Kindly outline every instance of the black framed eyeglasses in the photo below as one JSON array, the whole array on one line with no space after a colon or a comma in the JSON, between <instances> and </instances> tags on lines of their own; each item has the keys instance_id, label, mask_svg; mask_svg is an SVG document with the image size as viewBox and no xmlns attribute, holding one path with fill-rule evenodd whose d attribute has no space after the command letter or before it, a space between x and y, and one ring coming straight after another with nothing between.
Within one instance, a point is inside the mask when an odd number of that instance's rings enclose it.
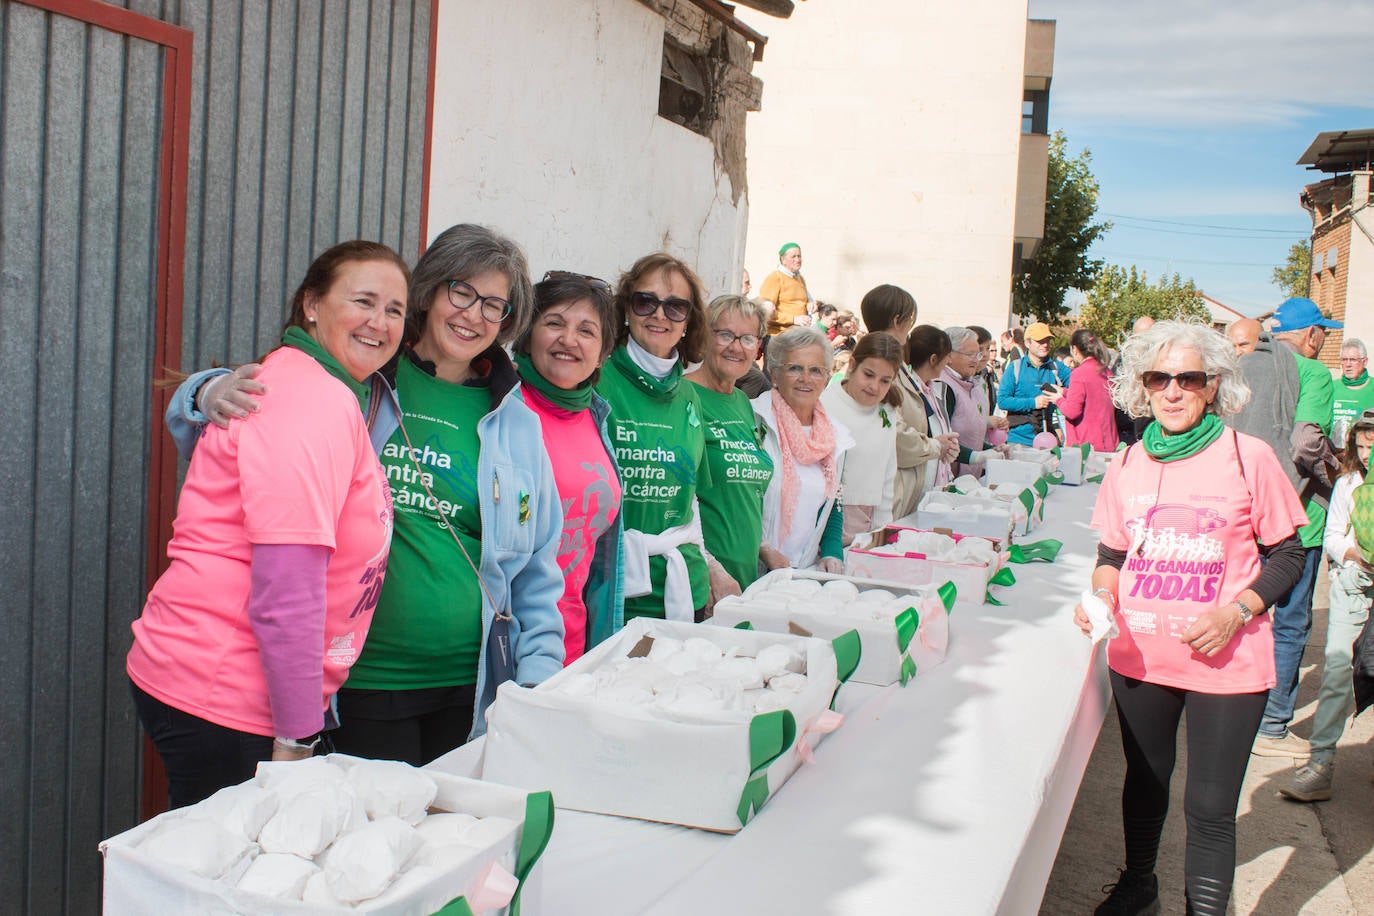
<instances>
[{"instance_id":1,"label":"black framed eyeglasses","mask_svg":"<svg viewBox=\"0 0 1374 916\"><path fill-rule=\"evenodd\" d=\"M607 281L593 276L565 270L549 270L543 275L542 282L573 279L583 281L594 289L610 292L611 286Z\"/></svg>"},{"instance_id":2,"label":"black framed eyeglasses","mask_svg":"<svg viewBox=\"0 0 1374 916\"><path fill-rule=\"evenodd\" d=\"M1209 382L1217 376L1201 371L1189 371L1176 374L1171 374L1159 371L1148 371L1141 374L1141 382L1147 390L1157 392L1166 390L1170 383L1176 381L1181 389L1185 391L1195 392L1204 389Z\"/></svg>"},{"instance_id":3,"label":"black framed eyeglasses","mask_svg":"<svg viewBox=\"0 0 1374 916\"><path fill-rule=\"evenodd\" d=\"M752 351L756 349L761 339L759 336L750 334L740 335L725 329L713 329L713 334L722 349L727 348L737 340L746 351Z\"/></svg>"},{"instance_id":4,"label":"black framed eyeglasses","mask_svg":"<svg viewBox=\"0 0 1374 916\"><path fill-rule=\"evenodd\" d=\"M457 309L465 311L475 303L480 303L481 316L490 323L500 323L512 312L512 304L504 298L479 295L473 287L464 281L455 279L448 283L448 296L450 304Z\"/></svg>"},{"instance_id":5,"label":"black framed eyeglasses","mask_svg":"<svg viewBox=\"0 0 1374 916\"><path fill-rule=\"evenodd\" d=\"M686 320L691 308L691 301L678 297L669 297L665 299L661 299L652 292L644 291L636 291L631 295L630 306L634 314L640 317L648 317L652 315L661 307L666 318L670 321L676 323L682 323Z\"/></svg>"}]
</instances>

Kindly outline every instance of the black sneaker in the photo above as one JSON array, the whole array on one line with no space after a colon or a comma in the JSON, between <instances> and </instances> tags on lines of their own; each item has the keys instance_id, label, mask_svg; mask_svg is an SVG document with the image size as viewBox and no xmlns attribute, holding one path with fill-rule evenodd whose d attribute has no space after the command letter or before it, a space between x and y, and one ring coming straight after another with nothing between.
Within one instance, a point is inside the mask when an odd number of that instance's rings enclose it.
<instances>
[{"instance_id":1,"label":"black sneaker","mask_svg":"<svg viewBox=\"0 0 1374 916\"><path fill-rule=\"evenodd\" d=\"M1158 880L1155 874L1142 875L1128 871L1122 871L1117 882L1103 886L1102 890L1110 896L1094 910L1095 916L1158 916L1161 911L1158 895Z\"/></svg>"}]
</instances>

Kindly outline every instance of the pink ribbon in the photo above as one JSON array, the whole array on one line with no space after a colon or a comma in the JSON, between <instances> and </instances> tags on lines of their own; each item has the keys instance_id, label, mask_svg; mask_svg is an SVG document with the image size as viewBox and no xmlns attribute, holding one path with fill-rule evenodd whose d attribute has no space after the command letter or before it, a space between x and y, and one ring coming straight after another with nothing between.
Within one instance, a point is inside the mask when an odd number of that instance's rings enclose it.
<instances>
[{"instance_id":1,"label":"pink ribbon","mask_svg":"<svg viewBox=\"0 0 1374 916\"><path fill-rule=\"evenodd\" d=\"M807 737L812 734L821 735L829 734L838 728L844 720L844 716L832 710L827 709L818 714L805 728L798 743L799 755L804 763L814 763L813 749L807 741Z\"/></svg>"},{"instance_id":2,"label":"pink ribbon","mask_svg":"<svg viewBox=\"0 0 1374 916\"><path fill-rule=\"evenodd\" d=\"M935 640L930 637L927 625L932 616L938 614L943 615L947 614L943 605L937 598L924 598L922 605L923 614L916 633L922 646L926 649L937 654L943 655L947 647L947 630L944 639Z\"/></svg>"},{"instance_id":3,"label":"pink ribbon","mask_svg":"<svg viewBox=\"0 0 1374 916\"><path fill-rule=\"evenodd\" d=\"M470 887L465 895L470 907L476 914L503 909L509 905L519 886L519 880L498 862L493 860Z\"/></svg>"}]
</instances>

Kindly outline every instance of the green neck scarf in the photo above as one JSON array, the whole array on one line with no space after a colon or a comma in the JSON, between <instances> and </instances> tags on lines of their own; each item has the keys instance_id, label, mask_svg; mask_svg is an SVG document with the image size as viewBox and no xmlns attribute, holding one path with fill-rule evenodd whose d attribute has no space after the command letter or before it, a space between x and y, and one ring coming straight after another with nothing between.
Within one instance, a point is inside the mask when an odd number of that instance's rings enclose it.
<instances>
[{"instance_id":1,"label":"green neck scarf","mask_svg":"<svg viewBox=\"0 0 1374 916\"><path fill-rule=\"evenodd\" d=\"M624 345L613 350L610 360L633 384L646 394L659 401L670 401L674 396L683 373L681 359L676 362L668 376L661 380L656 378L638 365L630 355Z\"/></svg>"},{"instance_id":2,"label":"green neck scarf","mask_svg":"<svg viewBox=\"0 0 1374 916\"><path fill-rule=\"evenodd\" d=\"M282 338L283 345L297 349L312 357L332 376L344 383L358 398L361 411L366 415L370 391L370 384L356 380L344 370L340 364L307 331L293 324L284 331Z\"/></svg>"},{"instance_id":3,"label":"green neck scarf","mask_svg":"<svg viewBox=\"0 0 1374 916\"><path fill-rule=\"evenodd\" d=\"M1340 378L1341 383L1348 388L1358 388L1363 386L1369 379L1369 375L1367 370L1362 370L1359 376L1354 379L1346 379L1343 374Z\"/></svg>"},{"instance_id":4,"label":"green neck scarf","mask_svg":"<svg viewBox=\"0 0 1374 916\"><path fill-rule=\"evenodd\" d=\"M1148 455L1159 462L1170 462L1190 457L1201 451L1219 438L1224 428L1222 421L1214 414L1209 413L1192 429L1178 434L1170 435L1164 432L1158 421L1153 421L1147 426L1141 441Z\"/></svg>"},{"instance_id":5,"label":"green neck scarf","mask_svg":"<svg viewBox=\"0 0 1374 916\"><path fill-rule=\"evenodd\" d=\"M535 389L545 398L560 408L569 412L577 412L589 409L592 401L593 387L588 379L572 390L561 388L544 378L534 366L529 356L516 353L514 359L521 380Z\"/></svg>"}]
</instances>

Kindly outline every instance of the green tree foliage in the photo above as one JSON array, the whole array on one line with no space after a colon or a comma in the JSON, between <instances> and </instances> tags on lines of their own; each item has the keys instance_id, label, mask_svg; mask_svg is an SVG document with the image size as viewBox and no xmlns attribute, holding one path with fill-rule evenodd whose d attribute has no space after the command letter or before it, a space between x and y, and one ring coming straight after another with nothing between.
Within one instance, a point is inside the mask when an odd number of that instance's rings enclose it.
<instances>
[{"instance_id":1,"label":"green tree foliage","mask_svg":"<svg viewBox=\"0 0 1374 916\"><path fill-rule=\"evenodd\" d=\"M1110 222L1095 222L1099 185L1091 170L1091 152L1085 148L1074 158L1067 153L1067 141L1062 131L1057 131L1050 140L1044 237L1034 257L1023 262L1023 273L1013 279L1013 312L1030 320L1041 320L1054 324L1068 313L1064 298L1068 289L1086 290L1092 287L1102 267L1103 261L1087 257L1089 246L1111 228Z\"/></svg>"},{"instance_id":2,"label":"green tree foliage","mask_svg":"<svg viewBox=\"0 0 1374 916\"><path fill-rule=\"evenodd\" d=\"M1273 268L1270 281L1278 287L1289 297L1305 297L1309 295L1311 272L1311 249L1306 242L1294 243L1288 253L1285 263L1281 266Z\"/></svg>"},{"instance_id":3,"label":"green tree foliage","mask_svg":"<svg viewBox=\"0 0 1374 916\"><path fill-rule=\"evenodd\" d=\"M1109 346L1114 346L1140 317L1147 316L1157 319L1195 318L1205 322L1210 321L1210 314L1191 278L1184 282L1177 273L1153 283L1133 265L1128 269L1108 264L1100 273L1095 284L1087 295L1087 302L1080 310L1080 326L1088 328Z\"/></svg>"}]
</instances>

